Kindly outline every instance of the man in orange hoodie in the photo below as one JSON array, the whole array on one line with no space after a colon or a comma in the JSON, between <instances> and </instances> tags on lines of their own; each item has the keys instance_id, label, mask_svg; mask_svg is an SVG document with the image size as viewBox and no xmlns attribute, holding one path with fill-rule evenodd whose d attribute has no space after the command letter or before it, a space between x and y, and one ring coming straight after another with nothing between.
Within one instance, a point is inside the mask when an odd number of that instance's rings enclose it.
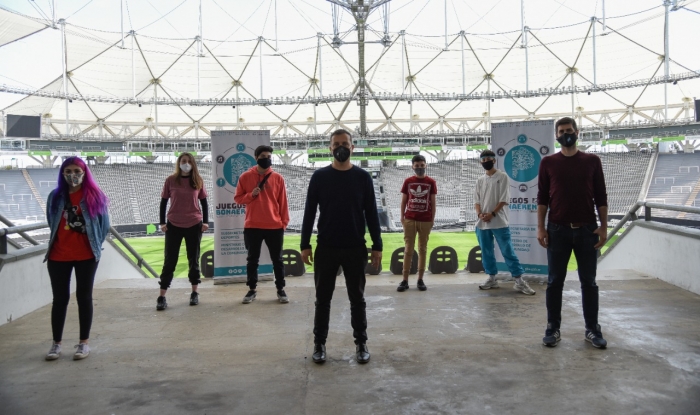
<instances>
[{"instance_id":1,"label":"man in orange hoodie","mask_svg":"<svg viewBox=\"0 0 700 415\"><path fill-rule=\"evenodd\" d=\"M284 233L289 221L288 203L284 178L272 169L272 156L273 148L264 145L256 148L254 153L258 165L251 168L240 176L234 198L235 203L246 205L246 214L244 228L244 240L245 246L248 251L247 262L247 283L249 290L243 300L244 305L250 303L255 299L258 279L258 266L262 243L266 243L272 260L278 299L282 304L289 301L285 292L284 267L282 260L282 252Z\"/></svg>"}]
</instances>

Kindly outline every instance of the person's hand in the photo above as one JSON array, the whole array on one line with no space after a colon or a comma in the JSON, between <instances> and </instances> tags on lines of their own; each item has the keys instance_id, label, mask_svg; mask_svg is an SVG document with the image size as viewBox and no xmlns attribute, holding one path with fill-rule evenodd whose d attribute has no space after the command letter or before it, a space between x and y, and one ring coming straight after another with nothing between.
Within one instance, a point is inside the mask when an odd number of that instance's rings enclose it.
<instances>
[{"instance_id":1,"label":"person's hand","mask_svg":"<svg viewBox=\"0 0 700 415\"><path fill-rule=\"evenodd\" d=\"M378 268L380 266L382 257L382 252L380 251L374 251L374 249L371 253L371 264L374 268Z\"/></svg>"},{"instance_id":2,"label":"person's hand","mask_svg":"<svg viewBox=\"0 0 700 415\"><path fill-rule=\"evenodd\" d=\"M539 243L542 247L547 248L548 246L548 234L545 228L539 228L537 232L537 239Z\"/></svg>"},{"instance_id":3,"label":"person's hand","mask_svg":"<svg viewBox=\"0 0 700 415\"><path fill-rule=\"evenodd\" d=\"M599 236L599 240L597 244L593 245L595 249L598 249L605 245L605 244L607 240L607 227L602 226L597 228L597 229L593 232Z\"/></svg>"},{"instance_id":4,"label":"person's hand","mask_svg":"<svg viewBox=\"0 0 700 415\"><path fill-rule=\"evenodd\" d=\"M483 221L488 223L489 222L493 219L493 215L490 213L482 213L482 219Z\"/></svg>"},{"instance_id":5,"label":"person's hand","mask_svg":"<svg viewBox=\"0 0 700 415\"><path fill-rule=\"evenodd\" d=\"M312 249L308 248L310 249L303 249L301 253L302 257L302 261L306 264L311 266L314 260L313 256Z\"/></svg>"},{"instance_id":6,"label":"person's hand","mask_svg":"<svg viewBox=\"0 0 700 415\"><path fill-rule=\"evenodd\" d=\"M161 231L163 232L167 232L167 225L165 224L161 224L160 227Z\"/></svg>"},{"instance_id":7,"label":"person's hand","mask_svg":"<svg viewBox=\"0 0 700 415\"><path fill-rule=\"evenodd\" d=\"M261 190L259 187L257 187L253 189L252 194L253 197L257 197L259 194Z\"/></svg>"},{"instance_id":8,"label":"person's hand","mask_svg":"<svg viewBox=\"0 0 700 415\"><path fill-rule=\"evenodd\" d=\"M201 228L201 232L203 233L207 231L209 229L209 225L205 223L203 223Z\"/></svg>"}]
</instances>

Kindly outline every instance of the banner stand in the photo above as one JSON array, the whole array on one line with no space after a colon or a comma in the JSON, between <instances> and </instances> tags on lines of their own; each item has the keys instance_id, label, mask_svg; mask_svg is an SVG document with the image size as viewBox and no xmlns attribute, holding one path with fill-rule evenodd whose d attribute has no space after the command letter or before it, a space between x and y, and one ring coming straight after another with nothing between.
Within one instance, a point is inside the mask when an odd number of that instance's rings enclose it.
<instances>
[{"instance_id":1,"label":"banner stand","mask_svg":"<svg viewBox=\"0 0 700 415\"><path fill-rule=\"evenodd\" d=\"M542 276L547 277L548 271L547 251L537 242L537 200L539 167L542 158L555 153L555 137L554 120L537 120L532 121L497 123L492 124L492 150L496 153L497 167L508 175L510 187L509 222L514 250L525 270L525 276L537 276L540 281ZM495 249L498 272L509 273L508 269L499 249Z\"/></svg>"},{"instance_id":2,"label":"banner stand","mask_svg":"<svg viewBox=\"0 0 700 415\"><path fill-rule=\"evenodd\" d=\"M270 145L270 130L251 130L211 131L212 177L214 201L215 235L214 262L214 280L216 284L238 283L247 281L247 252L244 241L244 230L246 206L235 203L234 198L240 175L257 165L253 152L259 145ZM258 267L259 281L271 281L273 269L267 246L263 243Z\"/></svg>"}]
</instances>

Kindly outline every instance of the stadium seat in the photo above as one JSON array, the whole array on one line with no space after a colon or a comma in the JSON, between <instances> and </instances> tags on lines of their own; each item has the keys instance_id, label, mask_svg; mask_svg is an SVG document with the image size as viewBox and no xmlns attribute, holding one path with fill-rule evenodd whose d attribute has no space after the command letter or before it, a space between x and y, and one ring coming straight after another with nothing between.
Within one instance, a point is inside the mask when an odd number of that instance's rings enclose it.
<instances>
[{"instance_id":1,"label":"stadium seat","mask_svg":"<svg viewBox=\"0 0 700 415\"><path fill-rule=\"evenodd\" d=\"M483 265L482 261L481 250L480 246L476 246L471 249L469 253L468 258L466 269L470 273L479 273L484 271Z\"/></svg>"},{"instance_id":2,"label":"stadium seat","mask_svg":"<svg viewBox=\"0 0 700 415\"><path fill-rule=\"evenodd\" d=\"M444 273L451 274L456 273L458 266L458 257L454 248L447 246L442 246L435 248L431 253L428 268L431 273L436 274Z\"/></svg>"},{"instance_id":3,"label":"stadium seat","mask_svg":"<svg viewBox=\"0 0 700 415\"><path fill-rule=\"evenodd\" d=\"M202 275L206 278L213 278L214 274L214 250L210 250L203 253L201 257L200 263L200 267Z\"/></svg>"},{"instance_id":4,"label":"stadium seat","mask_svg":"<svg viewBox=\"0 0 700 415\"><path fill-rule=\"evenodd\" d=\"M378 275L380 274L382 270L382 266L381 261L378 267L376 267L372 266L371 261L371 248L367 248L367 264L365 270L365 274L372 275Z\"/></svg>"},{"instance_id":5,"label":"stadium seat","mask_svg":"<svg viewBox=\"0 0 700 415\"><path fill-rule=\"evenodd\" d=\"M285 272L285 276L301 276L305 274L306 270L304 264L302 260L301 253L295 250L291 249L286 249L282 251L282 261L284 265Z\"/></svg>"},{"instance_id":6,"label":"stadium seat","mask_svg":"<svg viewBox=\"0 0 700 415\"><path fill-rule=\"evenodd\" d=\"M392 255L390 266L390 271L395 275L402 275L403 269L404 247L400 247L395 250ZM418 257L417 252L413 254L411 263L410 274L416 274L418 265Z\"/></svg>"}]
</instances>

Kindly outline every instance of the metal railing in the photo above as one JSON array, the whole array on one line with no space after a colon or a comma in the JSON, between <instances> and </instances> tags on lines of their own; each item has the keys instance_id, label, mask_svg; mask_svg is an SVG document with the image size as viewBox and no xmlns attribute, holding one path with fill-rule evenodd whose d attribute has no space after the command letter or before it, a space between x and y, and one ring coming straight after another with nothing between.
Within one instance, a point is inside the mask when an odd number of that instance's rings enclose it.
<instances>
[{"instance_id":1,"label":"metal railing","mask_svg":"<svg viewBox=\"0 0 700 415\"><path fill-rule=\"evenodd\" d=\"M640 208L644 207L644 221L652 221L652 209L664 210L682 212L700 215L700 207L696 207L680 205L672 205L643 201L639 201L632 205L629 210L617 224L608 234L608 241L628 222L637 220L640 218L637 214Z\"/></svg>"},{"instance_id":2,"label":"metal railing","mask_svg":"<svg viewBox=\"0 0 700 415\"><path fill-rule=\"evenodd\" d=\"M23 248L15 242L8 239L8 235L18 234L34 246L45 245L40 243L26 233L32 231L48 228L48 223L45 222L16 226L10 221L0 214L0 222L5 224L8 228L0 228L0 255L9 253L7 248L8 243L19 250L15 251L19 253L27 248ZM140 268L144 268L155 278L159 278L159 275L139 254L112 226L109 230L113 238L120 242L125 249L136 259L136 265Z\"/></svg>"},{"instance_id":3,"label":"metal railing","mask_svg":"<svg viewBox=\"0 0 700 415\"><path fill-rule=\"evenodd\" d=\"M136 264L140 269L145 267L154 278L159 278L159 274L143 259L133 247L129 245L123 237L112 227L110 227L110 232L114 238L118 240L134 257L136 260Z\"/></svg>"}]
</instances>

